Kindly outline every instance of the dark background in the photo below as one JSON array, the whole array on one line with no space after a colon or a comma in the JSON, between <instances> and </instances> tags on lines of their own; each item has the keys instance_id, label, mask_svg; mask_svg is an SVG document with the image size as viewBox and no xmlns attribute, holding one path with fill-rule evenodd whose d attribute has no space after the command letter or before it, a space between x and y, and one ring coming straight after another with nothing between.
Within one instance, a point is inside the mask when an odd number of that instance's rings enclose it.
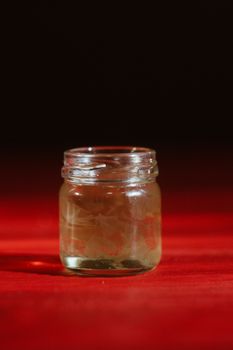
<instances>
[{"instance_id":1,"label":"dark background","mask_svg":"<svg viewBox=\"0 0 233 350\"><path fill-rule=\"evenodd\" d=\"M34 1L29 4L11 4L4 26L2 46L3 98L1 125L1 148L5 166L2 175L4 179L11 176L18 179L22 173L39 181L44 172L41 168L50 167L50 176L59 176L63 149L89 145L137 145L157 148L165 186L175 180L165 180L167 172L175 171L177 181L195 184L197 178L199 186L220 181L215 169L221 168L221 181L230 184L232 140L232 22L233 6L231 1L203 1L194 3L167 1L152 6L133 3L128 7L123 3L113 5L87 4L86 8L81 4L58 1ZM183 176L186 168L194 170L188 179ZM12 176L7 169L9 164L15 166ZM24 183L17 180L14 188L22 188Z\"/></svg>"}]
</instances>

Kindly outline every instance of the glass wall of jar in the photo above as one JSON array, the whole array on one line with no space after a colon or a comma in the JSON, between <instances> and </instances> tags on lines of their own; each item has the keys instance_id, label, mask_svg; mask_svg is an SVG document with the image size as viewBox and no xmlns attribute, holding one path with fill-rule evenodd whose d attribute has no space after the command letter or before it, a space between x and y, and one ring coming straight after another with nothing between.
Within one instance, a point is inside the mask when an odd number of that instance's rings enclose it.
<instances>
[{"instance_id":1,"label":"glass wall of jar","mask_svg":"<svg viewBox=\"0 0 233 350\"><path fill-rule=\"evenodd\" d=\"M61 171L65 181L60 190L60 254L62 262L67 268L77 270L78 273L87 275L116 276L135 274L150 270L157 266L161 257L161 207L160 190L156 180L158 170L155 151L151 149L138 147L90 147L86 148L78 148L69 150L64 153L64 166Z\"/></svg>"}]
</instances>

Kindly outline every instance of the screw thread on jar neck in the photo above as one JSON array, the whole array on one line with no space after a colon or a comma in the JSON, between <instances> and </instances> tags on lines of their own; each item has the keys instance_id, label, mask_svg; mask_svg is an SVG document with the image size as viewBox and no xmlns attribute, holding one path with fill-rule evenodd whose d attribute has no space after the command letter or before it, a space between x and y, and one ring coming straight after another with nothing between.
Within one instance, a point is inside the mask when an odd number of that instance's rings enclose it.
<instances>
[{"instance_id":1,"label":"screw thread on jar neck","mask_svg":"<svg viewBox=\"0 0 233 350\"><path fill-rule=\"evenodd\" d=\"M121 147L119 146L105 147L98 146L96 147L74 148L64 152L64 165L62 169L62 175L66 181L73 183L88 184L99 182L102 183L124 183L128 184L137 183L150 182L155 181L155 179L158 174L158 168L156 158L156 152L152 149L140 147Z\"/></svg>"}]
</instances>

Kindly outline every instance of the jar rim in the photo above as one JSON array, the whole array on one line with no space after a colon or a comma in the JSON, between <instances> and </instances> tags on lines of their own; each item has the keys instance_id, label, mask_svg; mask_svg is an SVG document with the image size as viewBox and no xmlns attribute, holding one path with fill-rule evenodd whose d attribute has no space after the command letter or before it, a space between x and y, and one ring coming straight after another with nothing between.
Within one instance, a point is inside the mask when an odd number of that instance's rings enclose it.
<instances>
[{"instance_id":1,"label":"jar rim","mask_svg":"<svg viewBox=\"0 0 233 350\"><path fill-rule=\"evenodd\" d=\"M73 156L77 157L79 156L83 157L83 156L92 158L100 156L101 157L113 157L111 156L118 157L127 157L144 156L142 155L151 156L155 156L156 152L154 149L149 148L145 147L125 146L91 146L89 147L83 147L73 148L65 151L64 154L66 156Z\"/></svg>"},{"instance_id":2,"label":"jar rim","mask_svg":"<svg viewBox=\"0 0 233 350\"><path fill-rule=\"evenodd\" d=\"M70 149L64 152L64 165L62 169L62 176L69 181L86 183L103 182L123 182L128 183L153 181L158 174L158 169L156 157L156 152L152 149L144 147L120 146L97 146L93 147L83 147Z\"/></svg>"}]
</instances>

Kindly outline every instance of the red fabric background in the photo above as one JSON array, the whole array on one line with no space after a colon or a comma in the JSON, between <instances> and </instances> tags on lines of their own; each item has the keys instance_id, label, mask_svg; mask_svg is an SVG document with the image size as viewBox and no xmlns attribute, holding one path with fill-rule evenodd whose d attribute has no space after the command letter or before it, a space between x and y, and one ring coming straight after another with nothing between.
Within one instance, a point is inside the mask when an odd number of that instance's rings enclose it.
<instances>
[{"instance_id":1,"label":"red fabric background","mask_svg":"<svg viewBox=\"0 0 233 350\"><path fill-rule=\"evenodd\" d=\"M155 271L142 275L120 278L96 278L78 277L74 273L65 271L60 262L58 254L57 199L54 195L39 193L28 196L2 196L0 203L0 310L1 319L0 336L1 349L147 349L196 349L209 349L213 350L233 349L233 239L232 192L224 186L220 188L202 188L190 190L171 190L163 192L163 257L159 266Z\"/></svg>"}]
</instances>

